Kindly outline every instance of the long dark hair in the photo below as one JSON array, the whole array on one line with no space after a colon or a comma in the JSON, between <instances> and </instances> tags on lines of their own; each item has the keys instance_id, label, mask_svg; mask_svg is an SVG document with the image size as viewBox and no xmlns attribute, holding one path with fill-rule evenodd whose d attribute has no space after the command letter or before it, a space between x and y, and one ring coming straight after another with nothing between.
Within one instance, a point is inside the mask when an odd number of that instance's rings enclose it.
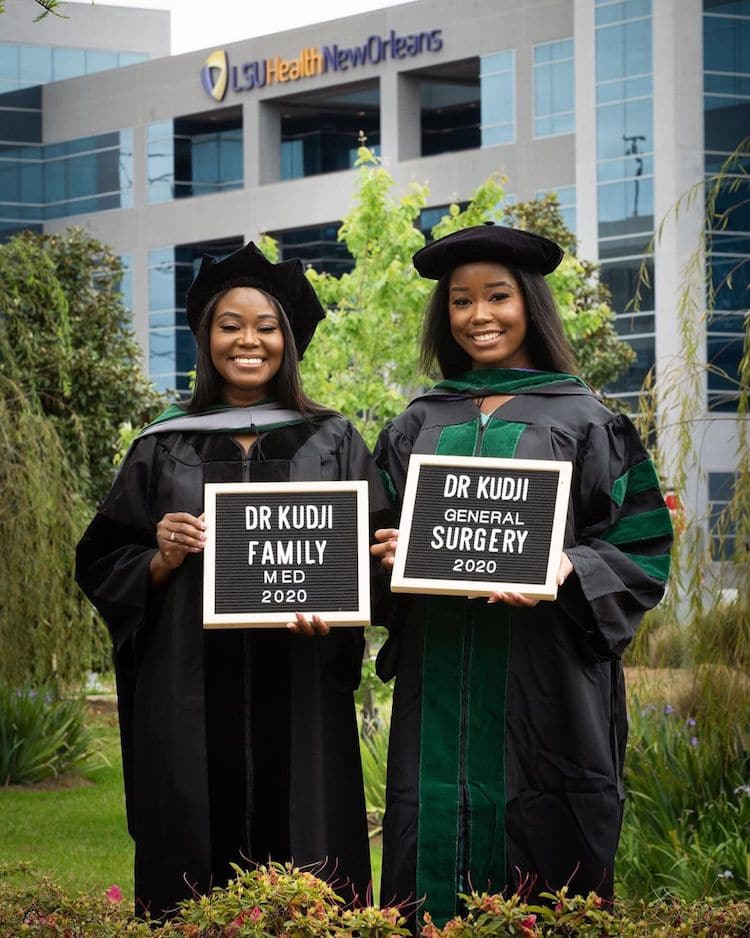
<instances>
[{"instance_id":1,"label":"long dark hair","mask_svg":"<svg viewBox=\"0 0 750 938\"><path fill-rule=\"evenodd\" d=\"M182 405L188 413L198 413L209 407L224 403L224 381L217 371L211 359L210 342L210 329L217 303L231 290L238 287L253 287L265 297L277 313L284 340L284 350L280 367L272 382L276 398L283 407L311 416L335 413L310 399L303 391L299 369L296 343L287 315L277 299L248 279L240 278L227 284L210 299L202 311L196 333L197 350L196 377L192 397Z\"/></svg>"},{"instance_id":2,"label":"long dark hair","mask_svg":"<svg viewBox=\"0 0 750 938\"><path fill-rule=\"evenodd\" d=\"M526 347L533 367L540 370L569 373L574 373L576 365L572 350L564 334L561 320L549 287L543 275L505 264L520 286L525 303L527 320ZM450 378L472 369L472 358L458 346L451 334L449 312L449 288L452 270L438 280L427 306L422 330L420 364L424 372L430 373L436 362L443 377Z\"/></svg>"}]
</instances>

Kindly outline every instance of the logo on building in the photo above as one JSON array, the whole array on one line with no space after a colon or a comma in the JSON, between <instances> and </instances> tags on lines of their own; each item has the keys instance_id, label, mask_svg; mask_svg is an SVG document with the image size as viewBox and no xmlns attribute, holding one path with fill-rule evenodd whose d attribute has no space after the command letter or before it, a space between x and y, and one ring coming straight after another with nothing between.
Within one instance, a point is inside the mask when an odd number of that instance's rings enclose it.
<instances>
[{"instance_id":1,"label":"logo on building","mask_svg":"<svg viewBox=\"0 0 750 938\"><path fill-rule=\"evenodd\" d=\"M204 89L214 100L221 102L226 94L228 79L228 58L225 50L216 50L209 55L201 71L201 81Z\"/></svg>"},{"instance_id":2,"label":"logo on building","mask_svg":"<svg viewBox=\"0 0 750 938\"><path fill-rule=\"evenodd\" d=\"M201 82L206 92L216 101L222 101L229 86L233 92L244 92L274 84L281 84L331 72L345 72L366 65L377 65L388 59L405 59L431 52L439 52L443 47L442 29L436 29L407 35L399 35L392 29L387 36L372 35L356 46L344 47L334 44L321 47L306 47L294 58L286 59L276 56L261 60L244 62L237 65L230 65L226 51L218 50L210 54L201 72Z\"/></svg>"}]
</instances>

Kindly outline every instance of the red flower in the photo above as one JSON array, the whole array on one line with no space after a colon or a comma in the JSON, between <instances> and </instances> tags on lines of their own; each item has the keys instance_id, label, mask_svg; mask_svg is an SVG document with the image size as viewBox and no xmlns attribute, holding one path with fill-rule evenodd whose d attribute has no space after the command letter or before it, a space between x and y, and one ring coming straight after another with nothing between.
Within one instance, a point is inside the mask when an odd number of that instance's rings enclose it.
<instances>
[{"instance_id":1,"label":"red flower","mask_svg":"<svg viewBox=\"0 0 750 938\"><path fill-rule=\"evenodd\" d=\"M521 926L525 928L532 929L536 926L537 916L534 914L530 914L521 922Z\"/></svg>"},{"instance_id":2,"label":"red flower","mask_svg":"<svg viewBox=\"0 0 750 938\"><path fill-rule=\"evenodd\" d=\"M123 901L123 894L121 889L117 884L113 884L106 890L105 895L108 901L113 904L118 904Z\"/></svg>"}]
</instances>

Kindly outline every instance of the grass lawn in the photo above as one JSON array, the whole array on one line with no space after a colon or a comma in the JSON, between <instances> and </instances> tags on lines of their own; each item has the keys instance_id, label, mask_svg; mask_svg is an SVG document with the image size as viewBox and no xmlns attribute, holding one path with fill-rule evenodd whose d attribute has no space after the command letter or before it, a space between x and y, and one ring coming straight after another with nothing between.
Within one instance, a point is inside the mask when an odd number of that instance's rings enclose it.
<instances>
[{"instance_id":1,"label":"grass lawn","mask_svg":"<svg viewBox=\"0 0 750 938\"><path fill-rule=\"evenodd\" d=\"M92 730L103 742L102 752L109 765L96 758L79 774L56 783L0 788L0 864L29 860L38 871L50 874L68 890L89 892L102 891L114 883L118 883L128 897L133 897L133 846L126 828L118 729L115 712L110 709L92 715Z\"/></svg>"},{"instance_id":2,"label":"grass lawn","mask_svg":"<svg viewBox=\"0 0 750 938\"><path fill-rule=\"evenodd\" d=\"M96 759L78 775L61 781L31 786L0 787L0 865L29 860L39 872L48 873L67 890L91 893L105 890L114 883L120 886L129 902L133 896L133 845L126 827L118 728L115 710L98 708L91 716L91 729L103 742L103 753L110 765L104 765ZM382 850L379 837L370 843L376 896L379 885Z\"/></svg>"}]
</instances>

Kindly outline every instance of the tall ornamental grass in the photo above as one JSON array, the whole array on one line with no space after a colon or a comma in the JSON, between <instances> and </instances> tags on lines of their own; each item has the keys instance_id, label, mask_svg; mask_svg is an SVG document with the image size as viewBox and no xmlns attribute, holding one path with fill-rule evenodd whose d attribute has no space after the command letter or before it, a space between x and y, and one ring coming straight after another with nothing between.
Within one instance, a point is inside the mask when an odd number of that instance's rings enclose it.
<instances>
[{"instance_id":1,"label":"tall ornamental grass","mask_svg":"<svg viewBox=\"0 0 750 938\"><path fill-rule=\"evenodd\" d=\"M51 777L60 776L91 757L97 749L85 722L85 705L81 699L60 699L48 687L40 690L16 689L0 684L0 785L35 783Z\"/></svg>"}]
</instances>

